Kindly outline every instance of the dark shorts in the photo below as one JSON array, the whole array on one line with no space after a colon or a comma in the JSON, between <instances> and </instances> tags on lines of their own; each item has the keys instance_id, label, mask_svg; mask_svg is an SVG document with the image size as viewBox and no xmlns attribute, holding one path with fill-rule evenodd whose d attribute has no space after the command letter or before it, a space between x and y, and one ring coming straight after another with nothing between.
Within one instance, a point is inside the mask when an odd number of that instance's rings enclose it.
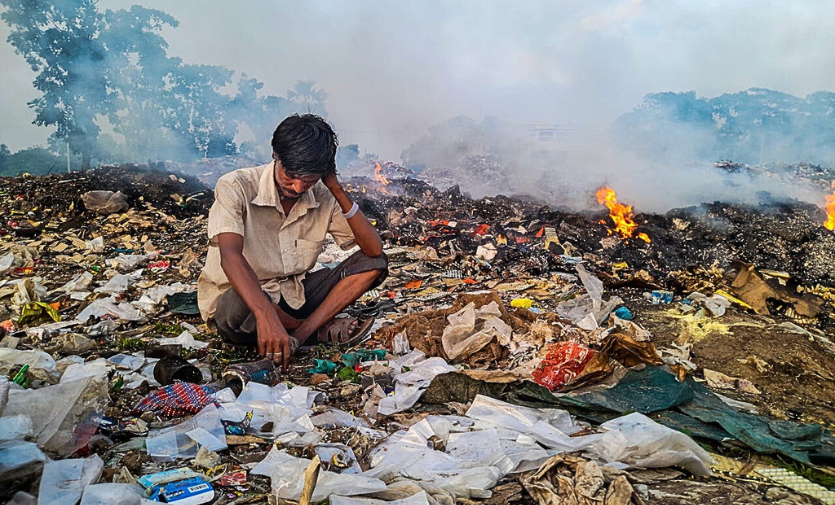
<instances>
[{"instance_id":1,"label":"dark shorts","mask_svg":"<svg viewBox=\"0 0 835 505\"><path fill-rule=\"evenodd\" d=\"M370 257L358 251L334 268L326 268L307 273L302 282L305 294L305 303L298 309L290 308L282 298L278 306L291 317L298 319L307 319L323 301L340 280L346 277L374 270L382 271L371 287L372 289L380 285L388 276L388 260L385 254L378 257ZM253 346L257 344L256 319L249 308L235 290L230 287L219 299L214 318L218 332L225 343Z\"/></svg>"}]
</instances>

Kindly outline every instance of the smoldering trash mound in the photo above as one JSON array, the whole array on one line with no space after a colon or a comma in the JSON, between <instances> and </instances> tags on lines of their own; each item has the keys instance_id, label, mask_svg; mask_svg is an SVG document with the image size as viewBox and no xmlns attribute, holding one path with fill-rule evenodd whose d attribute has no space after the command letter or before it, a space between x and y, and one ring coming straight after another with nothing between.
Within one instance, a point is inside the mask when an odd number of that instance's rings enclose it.
<instances>
[{"instance_id":1,"label":"smoldering trash mound","mask_svg":"<svg viewBox=\"0 0 835 505\"><path fill-rule=\"evenodd\" d=\"M90 191L103 191L122 192L130 208L146 209L150 206L179 218L183 218L207 213L213 201L213 192L195 177L178 172L174 173L148 166L123 165L101 167L87 171L31 177L0 178L0 185L7 194L15 199L11 210L18 211L24 217L32 211L39 219L56 214L77 215L85 210L81 196Z\"/></svg>"},{"instance_id":2,"label":"smoldering trash mound","mask_svg":"<svg viewBox=\"0 0 835 505\"><path fill-rule=\"evenodd\" d=\"M304 469L317 454L323 465L319 493L368 493L355 500L408 498L417 503L547 503L562 494L602 503L816 503L830 499L826 489L810 487L805 477L831 487L835 401L833 233L823 228L821 209L794 201L745 206L716 203L634 218L651 243L612 235L606 212L570 212L520 195L471 199L453 187L442 191L419 179L353 177L344 185L382 235L390 263L389 278L346 310L349 315L377 318L364 344L347 349L315 344L303 348L273 388L251 381L239 395L225 389L229 368L258 360L254 353L226 346L195 312L195 285L207 251L205 220L213 200L212 190L191 177L145 167L119 166L72 174L2 179L0 242L0 319L6 335L0 342L0 368L10 384L9 405L0 420L14 441L0 440L0 465L9 446L35 459L13 461L14 471L0 471L0 501L18 492L41 494L52 485L100 482L78 491L91 500L105 482L124 493L137 492L131 480L178 468L202 474L214 490L214 503L298 501ZM632 432L602 425L624 419L664 432L670 446L631 445L613 436L594 446L607 431ZM84 207L81 196L89 191L120 191L128 208L106 215ZM154 369L167 352L166 361L188 368L191 383L159 384ZM82 460L81 480L60 481L62 460ZM347 256L328 242L317 266L331 266ZM225 160L197 167L213 178L240 161ZM27 404L39 410L27 432ZM722 477L697 476L706 464ZM586 442L592 446L566 454L553 454ZM220 392L214 405L203 388ZM696 441L716 460L708 464ZM669 451L679 459L654 460Z\"/></svg>"}]
</instances>

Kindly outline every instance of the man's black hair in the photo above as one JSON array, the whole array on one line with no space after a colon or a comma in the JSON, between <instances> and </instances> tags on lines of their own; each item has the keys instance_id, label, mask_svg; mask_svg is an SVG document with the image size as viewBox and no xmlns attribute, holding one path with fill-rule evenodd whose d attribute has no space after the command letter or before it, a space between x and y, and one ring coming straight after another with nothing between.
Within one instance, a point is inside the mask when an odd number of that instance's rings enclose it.
<instances>
[{"instance_id":1,"label":"man's black hair","mask_svg":"<svg viewBox=\"0 0 835 505\"><path fill-rule=\"evenodd\" d=\"M335 158L338 144L337 137L333 130L321 116L310 114L299 115L295 114L282 121L275 131L272 140L272 149L286 172L291 176L300 177L318 176L323 177L336 170Z\"/></svg>"}]
</instances>

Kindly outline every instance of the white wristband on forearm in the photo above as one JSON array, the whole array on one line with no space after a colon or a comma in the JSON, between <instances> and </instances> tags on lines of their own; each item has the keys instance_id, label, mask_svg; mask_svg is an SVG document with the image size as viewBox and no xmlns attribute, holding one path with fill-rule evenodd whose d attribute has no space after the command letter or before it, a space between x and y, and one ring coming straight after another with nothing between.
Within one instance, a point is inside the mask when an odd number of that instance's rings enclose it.
<instances>
[{"instance_id":1,"label":"white wristband on forearm","mask_svg":"<svg viewBox=\"0 0 835 505\"><path fill-rule=\"evenodd\" d=\"M347 213L343 213L343 216L347 219L354 217L359 210L359 205L355 202L354 202L351 208Z\"/></svg>"}]
</instances>

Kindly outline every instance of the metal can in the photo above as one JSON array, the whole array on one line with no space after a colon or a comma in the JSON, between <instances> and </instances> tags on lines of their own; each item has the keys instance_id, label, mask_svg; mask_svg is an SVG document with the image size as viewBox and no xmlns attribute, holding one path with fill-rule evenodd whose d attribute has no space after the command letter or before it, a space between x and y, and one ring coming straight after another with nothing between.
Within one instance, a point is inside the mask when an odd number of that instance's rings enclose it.
<instances>
[{"instance_id":1,"label":"metal can","mask_svg":"<svg viewBox=\"0 0 835 505\"><path fill-rule=\"evenodd\" d=\"M260 361L230 365L224 371L222 375L223 380L226 386L232 389L236 396L240 394L245 384L249 382L255 382L271 386L278 382L279 378L273 360L265 359Z\"/></svg>"},{"instance_id":2,"label":"metal can","mask_svg":"<svg viewBox=\"0 0 835 505\"><path fill-rule=\"evenodd\" d=\"M163 386L171 384L176 381L191 382L189 383L200 384L203 382L203 374L199 369L180 356L169 356L164 357L158 361L154 368L154 379Z\"/></svg>"}]
</instances>

